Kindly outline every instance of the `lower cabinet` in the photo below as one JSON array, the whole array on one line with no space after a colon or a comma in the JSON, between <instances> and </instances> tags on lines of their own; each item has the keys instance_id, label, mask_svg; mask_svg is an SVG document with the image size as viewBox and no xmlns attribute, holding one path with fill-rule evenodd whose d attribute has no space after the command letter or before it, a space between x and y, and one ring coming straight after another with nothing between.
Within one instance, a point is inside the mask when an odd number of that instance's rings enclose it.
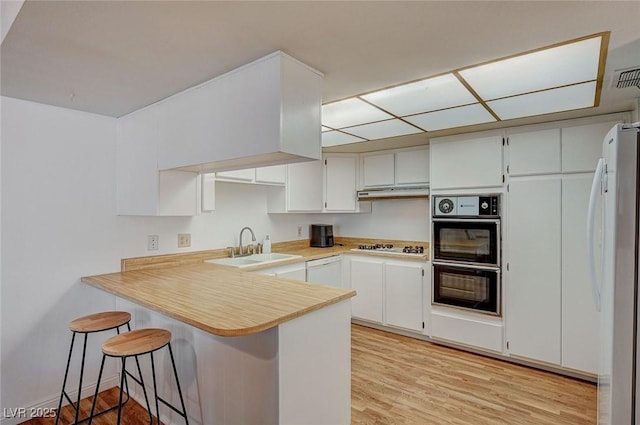
<instances>
[{"instance_id":1,"label":"lower cabinet","mask_svg":"<svg viewBox=\"0 0 640 425\"><path fill-rule=\"evenodd\" d=\"M362 257L364 258L352 258L350 264L350 278L351 288L357 292L356 296L352 298L352 316L358 318L378 323L383 323L383 278L384 262L378 259Z\"/></svg>"},{"instance_id":2,"label":"lower cabinet","mask_svg":"<svg viewBox=\"0 0 640 425\"><path fill-rule=\"evenodd\" d=\"M425 294L429 293L429 279L424 279L428 275L428 263L419 261L403 260L396 260L380 257L350 256L346 262L349 266L349 278L351 289L356 290L357 294L352 300L352 317L359 319L418 332L422 332L424 320L423 307L428 300Z\"/></svg>"}]
</instances>

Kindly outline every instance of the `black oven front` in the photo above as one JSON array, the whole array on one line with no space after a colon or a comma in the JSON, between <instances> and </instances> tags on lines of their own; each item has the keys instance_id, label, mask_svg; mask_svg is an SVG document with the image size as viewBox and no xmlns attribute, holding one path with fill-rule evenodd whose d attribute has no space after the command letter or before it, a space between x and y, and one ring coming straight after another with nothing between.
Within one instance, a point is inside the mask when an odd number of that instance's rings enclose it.
<instances>
[{"instance_id":1,"label":"black oven front","mask_svg":"<svg viewBox=\"0 0 640 425\"><path fill-rule=\"evenodd\" d=\"M466 309L486 314L501 315L500 285L501 275L499 268L475 266L464 266L448 264L433 262L433 293L432 304Z\"/></svg>"},{"instance_id":2,"label":"black oven front","mask_svg":"<svg viewBox=\"0 0 640 425\"><path fill-rule=\"evenodd\" d=\"M457 262L465 264L472 264L493 266L500 267L500 219L439 219L433 218L433 261Z\"/></svg>"}]
</instances>

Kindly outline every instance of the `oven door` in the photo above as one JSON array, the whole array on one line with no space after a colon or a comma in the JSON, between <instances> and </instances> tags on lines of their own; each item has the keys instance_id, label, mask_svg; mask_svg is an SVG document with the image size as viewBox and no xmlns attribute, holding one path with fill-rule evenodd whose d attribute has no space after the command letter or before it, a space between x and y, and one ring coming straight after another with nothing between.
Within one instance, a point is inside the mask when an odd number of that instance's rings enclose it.
<instances>
[{"instance_id":1,"label":"oven door","mask_svg":"<svg viewBox=\"0 0 640 425\"><path fill-rule=\"evenodd\" d=\"M433 261L451 261L467 264L471 263L481 265L500 266L500 220L496 219L487 220L463 219L433 219Z\"/></svg>"},{"instance_id":2,"label":"oven door","mask_svg":"<svg viewBox=\"0 0 640 425\"><path fill-rule=\"evenodd\" d=\"M442 264L433 262L433 293L432 304L437 305L443 305L465 309L487 314L501 315L500 283L501 279L500 269L489 267L467 267L449 264Z\"/></svg>"}]
</instances>

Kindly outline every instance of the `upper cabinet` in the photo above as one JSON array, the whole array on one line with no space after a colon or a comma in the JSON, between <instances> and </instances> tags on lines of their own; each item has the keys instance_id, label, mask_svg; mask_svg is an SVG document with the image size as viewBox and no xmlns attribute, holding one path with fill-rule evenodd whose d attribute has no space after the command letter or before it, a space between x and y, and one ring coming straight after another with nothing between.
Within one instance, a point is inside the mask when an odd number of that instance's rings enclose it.
<instances>
[{"instance_id":1,"label":"upper cabinet","mask_svg":"<svg viewBox=\"0 0 640 425\"><path fill-rule=\"evenodd\" d=\"M216 172L216 177L218 181L222 181L259 184L280 185L284 185L286 180L286 165L274 165L276 166L271 166L245 169L239 170Z\"/></svg>"},{"instance_id":2,"label":"upper cabinet","mask_svg":"<svg viewBox=\"0 0 640 425\"><path fill-rule=\"evenodd\" d=\"M521 133L509 134L508 139L508 149L509 153L508 172L511 176L519 176L537 174L544 174L559 173L561 170L561 144L560 129L552 129Z\"/></svg>"},{"instance_id":3,"label":"upper cabinet","mask_svg":"<svg viewBox=\"0 0 640 425\"><path fill-rule=\"evenodd\" d=\"M277 52L172 97L158 105L160 116L159 124L158 169L181 169L191 171L209 171L217 169L244 168L321 158L320 123L322 84L322 74L281 52Z\"/></svg>"},{"instance_id":4,"label":"upper cabinet","mask_svg":"<svg viewBox=\"0 0 640 425\"><path fill-rule=\"evenodd\" d=\"M432 139L430 143L431 189L435 190L448 189L497 188L503 186L503 138L500 132L492 132L483 137L477 137L477 135L463 136L451 136L442 138Z\"/></svg>"},{"instance_id":5,"label":"upper cabinet","mask_svg":"<svg viewBox=\"0 0 640 425\"><path fill-rule=\"evenodd\" d=\"M201 191L197 173L218 169L233 169L250 168L255 182L282 183L282 170L253 168L321 158L320 125L322 74L279 51L210 81L119 119L116 160L117 174L117 213L127 215L194 215L198 213L198 202Z\"/></svg>"},{"instance_id":6,"label":"upper cabinet","mask_svg":"<svg viewBox=\"0 0 640 425\"><path fill-rule=\"evenodd\" d=\"M361 176L363 188L376 188L381 187L425 185L429 183L429 147L414 148L363 154L361 158Z\"/></svg>"},{"instance_id":7,"label":"upper cabinet","mask_svg":"<svg viewBox=\"0 0 640 425\"><path fill-rule=\"evenodd\" d=\"M170 170L158 172L156 158L153 153L156 149L156 139L155 124L157 119L156 110L152 108L146 108L118 120L116 151L116 206L117 214L125 215L172 216L188 216L197 214L198 196L198 174L193 172Z\"/></svg>"},{"instance_id":8,"label":"upper cabinet","mask_svg":"<svg viewBox=\"0 0 640 425\"><path fill-rule=\"evenodd\" d=\"M597 160L602 156L602 143L604 137L612 127L621 120L617 120L585 125L562 128L562 173L586 172L594 171L597 164Z\"/></svg>"}]
</instances>

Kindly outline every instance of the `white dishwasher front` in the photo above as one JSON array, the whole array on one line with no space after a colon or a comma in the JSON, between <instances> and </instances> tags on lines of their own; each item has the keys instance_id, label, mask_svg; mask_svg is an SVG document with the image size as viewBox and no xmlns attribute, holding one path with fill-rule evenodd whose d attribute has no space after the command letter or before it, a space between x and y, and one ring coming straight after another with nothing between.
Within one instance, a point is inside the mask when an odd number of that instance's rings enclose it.
<instances>
[{"instance_id":1,"label":"white dishwasher front","mask_svg":"<svg viewBox=\"0 0 640 425\"><path fill-rule=\"evenodd\" d=\"M342 281L342 265L341 256L333 256L331 257L315 260L306 261L306 280L310 283L322 284L335 287L342 288L344 287Z\"/></svg>"}]
</instances>

